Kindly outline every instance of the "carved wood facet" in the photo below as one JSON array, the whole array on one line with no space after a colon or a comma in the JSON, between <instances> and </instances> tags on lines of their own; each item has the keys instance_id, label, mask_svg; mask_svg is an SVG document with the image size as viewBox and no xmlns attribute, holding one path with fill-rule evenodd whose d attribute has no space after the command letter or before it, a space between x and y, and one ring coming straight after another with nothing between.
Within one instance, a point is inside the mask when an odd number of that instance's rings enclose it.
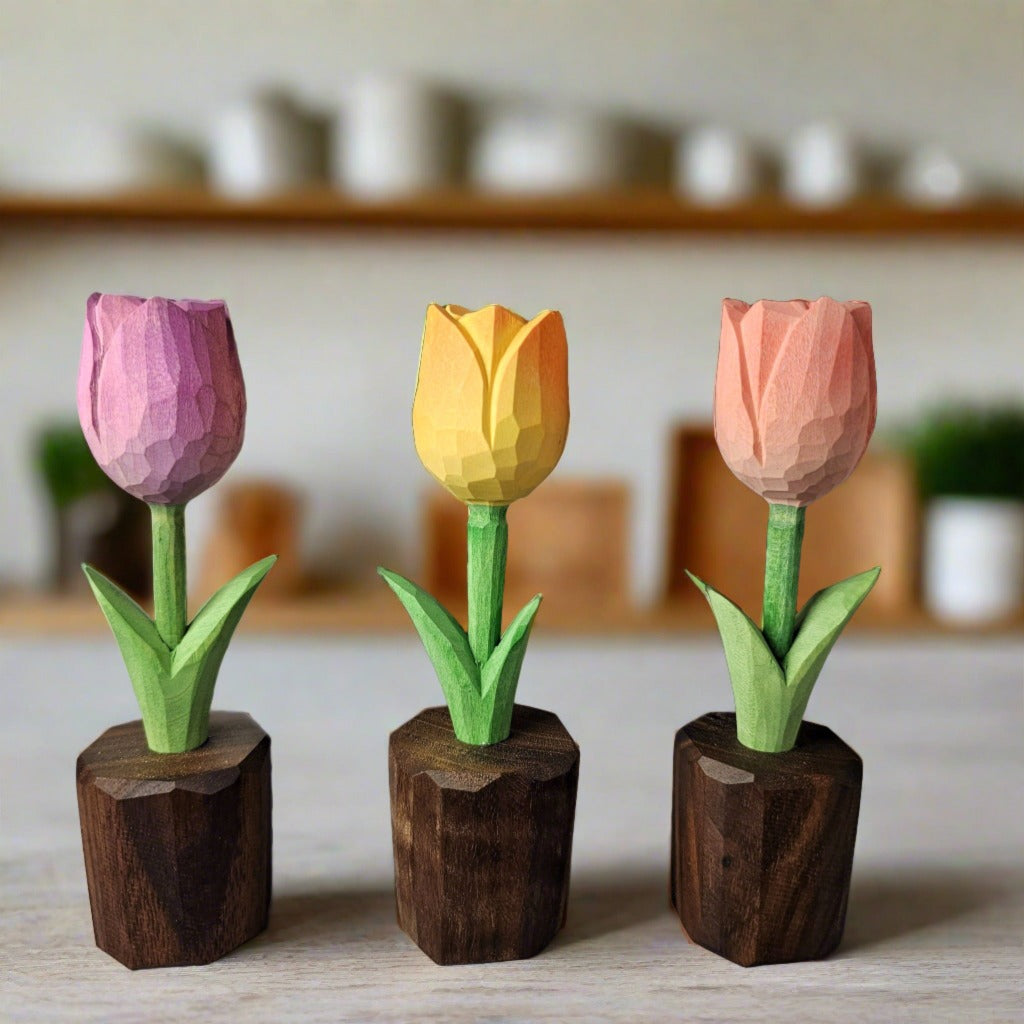
<instances>
[{"instance_id":1,"label":"carved wood facet","mask_svg":"<svg viewBox=\"0 0 1024 1024\"><path fill-rule=\"evenodd\" d=\"M218 959L266 928L271 890L271 770L269 737L247 713L213 712L208 742L198 748L178 755L150 752L139 720L108 729L78 757L77 786L84 854L96 944L130 969L209 963Z\"/></svg>"},{"instance_id":2,"label":"carved wood facet","mask_svg":"<svg viewBox=\"0 0 1024 1024\"><path fill-rule=\"evenodd\" d=\"M398 923L429 957L439 964L474 963L529 958L545 948L563 925L566 912L580 750L555 714L516 704L509 738L491 746L466 745L455 738L447 708L429 707L390 735L389 764Z\"/></svg>"},{"instance_id":3,"label":"carved wood facet","mask_svg":"<svg viewBox=\"0 0 1024 1024\"><path fill-rule=\"evenodd\" d=\"M862 759L830 729L804 721L793 749L783 753L760 753L738 743L734 714L715 713L702 716L680 729L675 738L671 868L671 899L689 939L743 966L819 959L833 952L841 940L847 906L861 790Z\"/></svg>"}]
</instances>

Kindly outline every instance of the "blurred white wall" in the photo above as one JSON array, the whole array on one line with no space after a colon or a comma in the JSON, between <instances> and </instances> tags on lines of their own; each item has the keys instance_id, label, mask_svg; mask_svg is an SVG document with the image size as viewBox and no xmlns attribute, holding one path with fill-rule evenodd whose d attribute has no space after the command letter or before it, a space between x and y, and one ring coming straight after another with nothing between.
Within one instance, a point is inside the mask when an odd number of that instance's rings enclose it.
<instances>
[{"instance_id":1,"label":"blurred white wall","mask_svg":"<svg viewBox=\"0 0 1024 1024\"><path fill-rule=\"evenodd\" d=\"M944 394L1024 394L1019 306L1023 276L1020 246L1004 242L722 241L689 238L420 236L307 233L76 232L0 232L0 578L39 579L47 527L25 454L30 428L43 414L71 412L85 296L95 290L227 298L232 311L251 398L247 442L233 475L266 473L289 478L308 492L309 555L350 576L365 576L376 560L415 569L418 498L430 483L413 453L409 414L424 306L431 300L477 305L496 300L530 314L547 305L563 309L570 335L573 423L560 474L621 474L635 484L636 592L650 597L659 579L666 428L673 418L709 415L721 296L832 296L867 298L874 304L883 425ZM609 0L487 3L473 0L342 2L183 0L165 6L117 0L3 0L0 181L27 185L81 117L166 124L199 139L220 102L263 80L293 83L312 101L338 103L354 73L371 68L410 69L459 86L586 100L678 123L717 116L773 140L808 117L833 113L882 146L940 139L976 170L1012 183L1024 164L1024 2L930 0L819 2ZM212 507L209 495L193 504L194 555Z\"/></svg>"},{"instance_id":2,"label":"blurred white wall","mask_svg":"<svg viewBox=\"0 0 1024 1024\"><path fill-rule=\"evenodd\" d=\"M1024 5L1018 0L175 0L171 4L134 0L2 0L3 90L3 173L8 179L46 170L41 163L80 117L167 124L198 140L218 104L267 79L295 85L306 98L329 106L341 99L354 75L365 70L409 70L472 90L563 98L607 106L679 124L706 117L723 119L766 140L777 139L807 118L834 115L876 143L901 146L942 139L956 156L981 169L1019 178L1024 161L1021 103L1024 50Z\"/></svg>"}]
</instances>

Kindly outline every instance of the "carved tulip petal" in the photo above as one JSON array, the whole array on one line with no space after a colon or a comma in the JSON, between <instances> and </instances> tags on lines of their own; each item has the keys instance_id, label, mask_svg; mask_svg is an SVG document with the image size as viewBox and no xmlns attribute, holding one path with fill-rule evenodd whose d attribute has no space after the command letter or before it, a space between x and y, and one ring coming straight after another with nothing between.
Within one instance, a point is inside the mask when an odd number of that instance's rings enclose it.
<instances>
[{"instance_id":1,"label":"carved tulip petal","mask_svg":"<svg viewBox=\"0 0 1024 1024\"><path fill-rule=\"evenodd\" d=\"M564 446L568 422L567 349L561 315L547 311L530 321L498 305L472 311L457 306L437 307L428 307L413 416L416 449L426 468L462 502L506 504L528 493L552 471Z\"/></svg>"},{"instance_id":2,"label":"carved tulip petal","mask_svg":"<svg viewBox=\"0 0 1024 1024\"><path fill-rule=\"evenodd\" d=\"M741 326L747 305L736 300L724 300L719 357L716 375L713 416L715 437L720 449L729 452L727 459L730 465L754 463L760 460L759 439L756 429L755 397L752 392L742 341Z\"/></svg>"},{"instance_id":3,"label":"carved tulip petal","mask_svg":"<svg viewBox=\"0 0 1024 1024\"><path fill-rule=\"evenodd\" d=\"M430 305L427 311L413 411L413 432L417 452L426 469L463 501L471 500L471 486L478 473L493 475L493 461L484 427L486 384L483 366L477 349L467 340L460 325L437 305Z\"/></svg>"},{"instance_id":4,"label":"carved tulip petal","mask_svg":"<svg viewBox=\"0 0 1024 1024\"><path fill-rule=\"evenodd\" d=\"M502 489L508 500L525 496L547 477L560 459L567 437L569 417L568 386L568 350L563 320L559 312L545 311L523 327L498 366L491 397L491 441Z\"/></svg>"},{"instance_id":5,"label":"carved tulip petal","mask_svg":"<svg viewBox=\"0 0 1024 1024\"><path fill-rule=\"evenodd\" d=\"M497 367L501 359L520 331L526 324L526 320L517 314L501 306L491 304L475 311L463 311L457 315L457 321L464 334L479 354L489 383L493 382ZM447 307L452 310L460 307Z\"/></svg>"},{"instance_id":6,"label":"carved tulip petal","mask_svg":"<svg viewBox=\"0 0 1024 1024\"><path fill-rule=\"evenodd\" d=\"M715 403L715 432L723 458L740 480L771 502L805 506L842 482L853 470L866 448L875 423L876 395L870 309L866 303L839 303L825 297L812 303L804 300L782 303L763 301L753 304L736 327L737 307L732 299L723 306L723 320Z\"/></svg>"},{"instance_id":7,"label":"carved tulip petal","mask_svg":"<svg viewBox=\"0 0 1024 1024\"><path fill-rule=\"evenodd\" d=\"M231 324L224 303L94 294L88 302L80 368L78 402L83 432L99 465L119 486L140 499L155 504L183 504L209 487L225 473L241 449L246 408L245 391Z\"/></svg>"}]
</instances>

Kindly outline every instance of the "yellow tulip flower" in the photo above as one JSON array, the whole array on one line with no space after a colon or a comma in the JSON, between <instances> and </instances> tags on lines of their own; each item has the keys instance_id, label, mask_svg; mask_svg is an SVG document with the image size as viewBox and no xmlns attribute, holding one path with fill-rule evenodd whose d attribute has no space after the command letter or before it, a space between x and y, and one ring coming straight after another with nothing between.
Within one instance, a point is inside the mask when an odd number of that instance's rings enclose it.
<instances>
[{"instance_id":1,"label":"yellow tulip flower","mask_svg":"<svg viewBox=\"0 0 1024 1024\"><path fill-rule=\"evenodd\" d=\"M567 345L563 320L559 312L545 310L529 321L500 305L490 305L474 312L458 306L430 304L427 310L413 411L413 429L417 452L427 470L463 503L505 505L528 494L552 472L564 449L569 422Z\"/></svg>"}]
</instances>

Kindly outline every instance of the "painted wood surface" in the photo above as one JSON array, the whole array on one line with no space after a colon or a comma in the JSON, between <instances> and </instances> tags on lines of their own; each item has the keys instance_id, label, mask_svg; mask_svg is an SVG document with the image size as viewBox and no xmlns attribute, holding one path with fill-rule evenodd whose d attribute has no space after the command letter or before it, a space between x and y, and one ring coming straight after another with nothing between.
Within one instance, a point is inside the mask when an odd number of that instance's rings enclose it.
<instances>
[{"instance_id":1,"label":"painted wood surface","mask_svg":"<svg viewBox=\"0 0 1024 1024\"><path fill-rule=\"evenodd\" d=\"M316 636L327 642L338 637L403 636L409 632L409 616L390 593L356 587L348 589L326 589L286 600L253 601L239 626L238 633L312 638ZM715 627L712 611L687 577L694 598L670 601L647 608L597 603L563 605L552 601L545 605L544 632L548 636L580 641L586 638L618 639L704 637ZM0 598L0 639L15 641L52 636L86 639L110 632L108 625L93 599L63 598L24 593ZM1024 616L1016 614L981 625L942 622L918 608L906 608L894 615L875 603L878 587L843 633L910 642L929 636L941 641L1024 636ZM464 594L462 600L445 604L460 621L466 614ZM517 605L508 600L504 614L506 628Z\"/></svg>"},{"instance_id":2,"label":"painted wood surface","mask_svg":"<svg viewBox=\"0 0 1024 1024\"><path fill-rule=\"evenodd\" d=\"M717 636L572 641L538 638L520 699L554 709L583 750L567 924L544 953L528 961L440 968L426 958L396 926L387 770L387 735L423 702L430 671L408 626L404 636L327 638L237 637L217 696L220 707L244 706L274 735L274 899L268 931L210 967L130 973L95 948L92 935L71 771L72 757L110 724L136 715L131 692L109 683L122 669L110 638L6 640L0 646L0 802L0 1007L18 1024L124 1024L201 1016L205 1024L366 1021L476 1022L483 1018L583 1024L659 1020L921 1024L1016 1020L1020 1002L1020 937L1024 928L1024 823L1015 796L1024 785L1020 740L1024 640L1008 637L880 639L848 635L829 660L830 681L815 690L808 717L835 727L865 761L863 796L845 940L827 961L744 970L686 941L667 899L673 734L682 724L724 703L726 668Z\"/></svg>"},{"instance_id":3,"label":"painted wood surface","mask_svg":"<svg viewBox=\"0 0 1024 1024\"><path fill-rule=\"evenodd\" d=\"M551 474L563 452L569 424L568 345L561 313L546 309L530 320L496 303L473 311L461 306L430 304L427 308L412 413L414 444L425 469L467 508L467 624L465 628L433 595L411 580L380 566L378 572L409 614L433 666L449 708L456 737L469 744L492 744L507 739L518 681L533 623L542 598L538 593L520 609L505 632L501 631L508 544L507 505L527 496Z\"/></svg>"}]
</instances>

